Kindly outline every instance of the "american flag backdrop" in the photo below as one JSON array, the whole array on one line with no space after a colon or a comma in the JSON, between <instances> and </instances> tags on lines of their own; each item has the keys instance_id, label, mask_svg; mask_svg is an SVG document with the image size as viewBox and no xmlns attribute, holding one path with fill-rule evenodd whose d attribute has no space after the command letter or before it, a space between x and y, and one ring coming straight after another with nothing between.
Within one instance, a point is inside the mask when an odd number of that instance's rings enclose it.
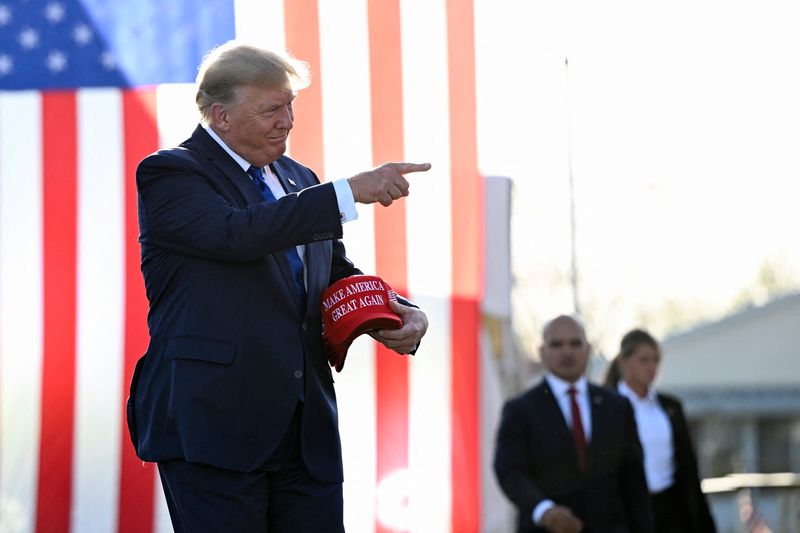
<instances>
[{"instance_id":1,"label":"american flag backdrop","mask_svg":"<svg viewBox=\"0 0 800 533\"><path fill-rule=\"evenodd\" d=\"M425 175L411 176L411 196L388 209L359 206L360 219L344 227L348 254L363 271L380 275L427 311L431 326L419 354L411 359L391 354L362 338L350 349L346 369L336 377L345 465L345 520L349 532L388 531L472 532L480 530L483 486L480 414L480 302L482 290L483 184L477 165L473 3L469 0L0 0L0 532L171 532L154 465L136 459L125 428L123 407L133 367L147 345L146 302L139 266L134 175L137 163L147 154L187 138L197 121L192 85L197 65L206 49L236 36L289 51L311 64L313 84L299 94L289 155L314 169L324 179L343 177L390 160L431 161L434 168Z\"/></svg>"}]
</instances>

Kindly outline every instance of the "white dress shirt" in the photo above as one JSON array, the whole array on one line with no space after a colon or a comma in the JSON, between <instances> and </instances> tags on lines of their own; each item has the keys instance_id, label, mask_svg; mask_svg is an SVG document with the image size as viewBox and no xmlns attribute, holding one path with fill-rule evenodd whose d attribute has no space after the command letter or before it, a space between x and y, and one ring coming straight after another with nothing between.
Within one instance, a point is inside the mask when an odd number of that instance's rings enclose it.
<instances>
[{"instance_id":1,"label":"white dress shirt","mask_svg":"<svg viewBox=\"0 0 800 533\"><path fill-rule=\"evenodd\" d=\"M659 493L673 485L675 469L672 428L668 416L658 400L655 392L651 390L644 398L640 397L621 380L618 386L619 393L628 398L633 407L635 416L638 434L644 453L644 466L647 483L650 493Z\"/></svg>"},{"instance_id":2,"label":"white dress shirt","mask_svg":"<svg viewBox=\"0 0 800 533\"><path fill-rule=\"evenodd\" d=\"M591 439L591 417L590 404L588 392L588 383L586 378L582 377L574 383L570 383L548 373L545 378L557 401L568 427L572 428L572 418L570 397L568 391L570 387L574 387L577 392L575 397L579 407L581 415L581 420L587 445L588 445Z\"/></svg>"}]
</instances>

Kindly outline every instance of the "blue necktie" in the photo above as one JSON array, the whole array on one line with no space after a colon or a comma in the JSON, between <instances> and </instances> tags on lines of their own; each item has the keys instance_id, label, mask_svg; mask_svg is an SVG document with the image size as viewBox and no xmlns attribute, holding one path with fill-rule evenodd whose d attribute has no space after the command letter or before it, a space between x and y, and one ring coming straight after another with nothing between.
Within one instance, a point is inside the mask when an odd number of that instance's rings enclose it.
<instances>
[{"instance_id":1,"label":"blue necktie","mask_svg":"<svg viewBox=\"0 0 800 533\"><path fill-rule=\"evenodd\" d=\"M304 279L304 264L297 251L296 246L283 250L292 271L292 275L295 282L297 293L304 304L306 295ZM263 171L260 167L250 166L247 172L249 174L264 200L268 202L273 202L277 201L274 195L267 184Z\"/></svg>"}]
</instances>

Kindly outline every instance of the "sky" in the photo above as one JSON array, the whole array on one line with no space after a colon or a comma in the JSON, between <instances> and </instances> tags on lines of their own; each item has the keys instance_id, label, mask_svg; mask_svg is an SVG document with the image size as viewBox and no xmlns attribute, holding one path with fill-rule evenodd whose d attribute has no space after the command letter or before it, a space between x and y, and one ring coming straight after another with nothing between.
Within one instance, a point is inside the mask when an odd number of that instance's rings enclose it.
<instances>
[{"instance_id":1,"label":"sky","mask_svg":"<svg viewBox=\"0 0 800 533\"><path fill-rule=\"evenodd\" d=\"M624 1L526 2L501 0L476 2L479 162L483 174L510 176L514 181L512 236L515 324L529 351L543 320L572 309L570 270L570 173L574 184L578 300L597 350L610 355L626 329L643 326L662 336L671 329L721 317L756 284L765 261L777 269L785 282L800 289L799 209L800 145L800 5L792 2L695 0L664 3Z\"/></svg>"}]
</instances>

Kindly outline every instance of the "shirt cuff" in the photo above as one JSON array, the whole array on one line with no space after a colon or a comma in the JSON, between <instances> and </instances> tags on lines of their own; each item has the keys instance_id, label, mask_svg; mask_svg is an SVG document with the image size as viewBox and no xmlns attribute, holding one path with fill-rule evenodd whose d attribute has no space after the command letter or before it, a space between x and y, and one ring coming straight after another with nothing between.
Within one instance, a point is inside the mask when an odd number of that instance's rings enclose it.
<instances>
[{"instance_id":1,"label":"shirt cuff","mask_svg":"<svg viewBox=\"0 0 800 533\"><path fill-rule=\"evenodd\" d=\"M537 525L541 526L541 519L545 512L555 506L554 502L546 499L541 501L534 509L532 515L533 522Z\"/></svg>"},{"instance_id":2,"label":"shirt cuff","mask_svg":"<svg viewBox=\"0 0 800 533\"><path fill-rule=\"evenodd\" d=\"M341 223L352 221L357 219L358 215L352 191L347 180L345 179L332 181L336 196L339 210Z\"/></svg>"}]
</instances>

